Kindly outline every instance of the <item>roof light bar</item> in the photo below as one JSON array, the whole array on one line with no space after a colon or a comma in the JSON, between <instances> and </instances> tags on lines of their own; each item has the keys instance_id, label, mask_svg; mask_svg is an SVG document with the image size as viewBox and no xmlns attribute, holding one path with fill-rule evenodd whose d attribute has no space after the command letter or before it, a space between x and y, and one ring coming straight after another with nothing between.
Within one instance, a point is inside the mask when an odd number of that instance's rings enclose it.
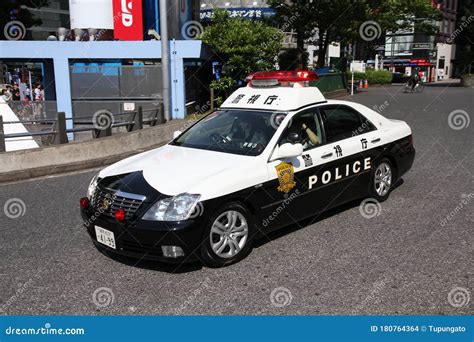
<instances>
[{"instance_id":1,"label":"roof light bar","mask_svg":"<svg viewBox=\"0 0 474 342\"><path fill-rule=\"evenodd\" d=\"M250 75L245 79L250 83L247 85L259 86L263 87L267 86L288 85L292 85L291 83L314 81L320 79L315 72L306 70L300 70L298 71L268 71L256 72Z\"/></svg>"}]
</instances>

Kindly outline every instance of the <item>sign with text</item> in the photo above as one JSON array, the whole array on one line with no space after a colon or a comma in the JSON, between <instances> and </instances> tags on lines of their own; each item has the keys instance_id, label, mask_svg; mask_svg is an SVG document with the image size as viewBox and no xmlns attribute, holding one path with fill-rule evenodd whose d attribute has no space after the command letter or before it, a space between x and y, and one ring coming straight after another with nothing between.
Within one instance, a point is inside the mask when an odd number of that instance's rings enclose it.
<instances>
[{"instance_id":1,"label":"sign with text","mask_svg":"<svg viewBox=\"0 0 474 342\"><path fill-rule=\"evenodd\" d=\"M143 33L142 0L113 0L113 8L114 38L118 40L130 41L137 40L143 40Z\"/></svg>"}]
</instances>

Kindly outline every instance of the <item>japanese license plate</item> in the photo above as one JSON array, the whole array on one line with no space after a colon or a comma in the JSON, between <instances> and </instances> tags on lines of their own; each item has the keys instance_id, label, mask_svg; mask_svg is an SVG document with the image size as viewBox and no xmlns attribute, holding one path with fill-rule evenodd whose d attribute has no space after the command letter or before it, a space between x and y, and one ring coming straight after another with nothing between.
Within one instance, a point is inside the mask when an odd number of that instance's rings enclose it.
<instances>
[{"instance_id":1,"label":"japanese license plate","mask_svg":"<svg viewBox=\"0 0 474 342\"><path fill-rule=\"evenodd\" d=\"M113 232L97 226L95 226L96 237L98 242L103 244L114 249L116 249L114 234Z\"/></svg>"}]
</instances>

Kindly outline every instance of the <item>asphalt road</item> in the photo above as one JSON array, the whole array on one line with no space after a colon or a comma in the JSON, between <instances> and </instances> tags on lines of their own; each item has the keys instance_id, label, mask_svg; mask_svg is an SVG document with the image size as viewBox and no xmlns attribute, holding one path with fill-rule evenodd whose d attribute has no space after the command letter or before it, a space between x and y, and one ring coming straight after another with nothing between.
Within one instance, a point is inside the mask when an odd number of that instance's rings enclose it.
<instances>
[{"instance_id":1,"label":"asphalt road","mask_svg":"<svg viewBox=\"0 0 474 342\"><path fill-rule=\"evenodd\" d=\"M95 171L67 175L0 186L0 311L4 314L304 314L474 314L474 288L474 122L464 129L454 130L448 124L448 116L454 110L464 110L474 121L474 93L472 89L449 87L427 87L422 94L404 94L399 86L388 86L357 95L354 100L378 109L387 117L406 120L413 129L417 156L412 170L404 176L403 182L382 205L378 216L368 219L360 214L358 202L327 213L312 224L301 223L272 235L270 241L262 241L248 258L227 268L211 269L195 264L180 266L123 259L111 259L96 250L82 226L77 200L85 194L87 184ZM16 197L26 203L20 217L13 219L7 217L1 208Z\"/></svg>"}]
</instances>

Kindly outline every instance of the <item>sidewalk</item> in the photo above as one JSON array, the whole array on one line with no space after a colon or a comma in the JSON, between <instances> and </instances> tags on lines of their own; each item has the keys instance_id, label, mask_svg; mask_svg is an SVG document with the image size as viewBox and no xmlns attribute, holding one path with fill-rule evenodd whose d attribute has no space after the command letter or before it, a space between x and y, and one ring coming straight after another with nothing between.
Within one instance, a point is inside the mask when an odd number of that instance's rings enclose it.
<instances>
[{"instance_id":1,"label":"sidewalk","mask_svg":"<svg viewBox=\"0 0 474 342\"><path fill-rule=\"evenodd\" d=\"M459 79L453 79L451 78L449 79L438 81L427 83L425 83L425 86L434 86L434 87L438 86L442 87L451 86L460 86L461 82L461 80Z\"/></svg>"}]
</instances>

